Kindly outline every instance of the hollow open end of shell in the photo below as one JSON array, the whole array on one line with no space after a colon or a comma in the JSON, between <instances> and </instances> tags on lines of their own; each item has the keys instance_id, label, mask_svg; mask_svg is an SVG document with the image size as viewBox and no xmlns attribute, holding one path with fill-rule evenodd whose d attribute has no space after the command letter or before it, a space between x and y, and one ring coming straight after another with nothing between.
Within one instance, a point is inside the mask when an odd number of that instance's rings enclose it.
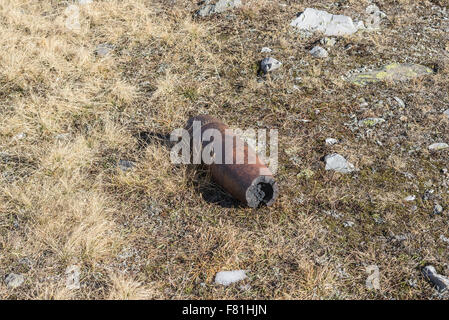
<instances>
[{"instance_id":1,"label":"hollow open end of shell","mask_svg":"<svg viewBox=\"0 0 449 320\"><path fill-rule=\"evenodd\" d=\"M260 176L254 180L249 188L247 189L246 196L247 203L249 207L256 208L265 205L270 206L274 202L277 197L278 193L278 187L273 177L269 176Z\"/></svg>"}]
</instances>

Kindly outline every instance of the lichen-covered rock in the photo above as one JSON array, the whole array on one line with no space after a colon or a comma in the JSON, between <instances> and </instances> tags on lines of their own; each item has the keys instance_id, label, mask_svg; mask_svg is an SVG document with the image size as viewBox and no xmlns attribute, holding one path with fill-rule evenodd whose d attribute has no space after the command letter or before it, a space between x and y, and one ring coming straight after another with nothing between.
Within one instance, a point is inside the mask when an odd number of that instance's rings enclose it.
<instances>
[{"instance_id":1,"label":"lichen-covered rock","mask_svg":"<svg viewBox=\"0 0 449 320\"><path fill-rule=\"evenodd\" d=\"M383 81L405 81L413 79L421 76L433 74L433 70L425 66L420 65L416 64L407 64L393 63L376 70L358 73L353 75L348 78L349 81L357 85L366 85L372 83Z\"/></svg>"}]
</instances>

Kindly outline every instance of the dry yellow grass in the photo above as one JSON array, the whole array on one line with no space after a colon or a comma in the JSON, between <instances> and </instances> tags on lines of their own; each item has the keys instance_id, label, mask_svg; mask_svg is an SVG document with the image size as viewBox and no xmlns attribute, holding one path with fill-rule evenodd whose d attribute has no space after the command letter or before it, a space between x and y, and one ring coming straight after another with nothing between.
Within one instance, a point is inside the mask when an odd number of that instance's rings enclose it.
<instances>
[{"instance_id":1,"label":"dry yellow grass","mask_svg":"<svg viewBox=\"0 0 449 320\"><path fill-rule=\"evenodd\" d=\"M429 262L448 275L447 247L438 237L449 234L445 216L431 216L434 200L448 208L448 177L440 172L447 167L448 152L430 153L425 148L436 139L449 142L448 121L440 113L449 102L447 41L442 20L431 6L446 5L445 1L376 1L389 16L380 33L360 33L339 39L328 60L315 60L306 49L322 37L302 38L288 26L296 13L309 6L363 18L368 1L346 1L347 6L337 7L333 1L285 1L286 7L273 0L246 1L241 9L208 18L195 18L196 1L95 0L89 5L79 5L71 1L1 0L0 13L0 278L11 272L23 274L26 282L15 290L0 281L0 299L211 299L234 298L303 299L434 298L433 288L420 276L420 268ZM245 128L259 126L279 129L280 168L277 177L282 193L273 207L255 210L239 207L209 179L204 169L171 165L165 138L174 128L183 127L188 117L202 112L216 115L234 127ZM341 79L346 72L364 66L380 65L395 61L408 61L439 67L436 75L404 84L382 83L357 88ZM361 170L350 177L326 172L321 158L331 152L341 153ZM250 269L249 288L216 286L213 282L217 270ZM259 50L266 45L275 50L271 55L284 63L280 70L263 78L257 75L258 62L265 56ZM349 129L354 115L358 118L390 116L384 127L369 131ZM365 287L366 265L378 264L381 275L381 291L371 291ZM81 269L81 289L67 290L65 269L74 264ZM410 193L418 195L417 209L401 200ZM119 169L119 160L133 161L136 166L126 172ZM99 44L107 44L113 50L104 56L94 53ZM424 202L420 196L428 189L436 189L435 198ZM328 137L340 138L341 143L330 148L322 142ZM408 103L405 109L397 109L393 97L399 96ZM298 175L305 167L314 173L309 179ZM344 220L356 222L353 228L344 228ZM395 235L407 235L406 241L395 241ZM368 102L369 108L360 107L362 98ZM330 212L338 212L342 218L335 219ZM416 286L409 286L409 279L418 281Z\"/></svg>"}]
</instances>

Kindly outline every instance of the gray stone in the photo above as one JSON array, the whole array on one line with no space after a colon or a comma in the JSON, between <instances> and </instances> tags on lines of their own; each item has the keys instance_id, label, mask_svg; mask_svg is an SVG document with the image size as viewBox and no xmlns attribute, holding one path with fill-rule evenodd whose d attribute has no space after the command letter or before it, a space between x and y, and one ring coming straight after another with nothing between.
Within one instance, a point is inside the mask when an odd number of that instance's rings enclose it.
<instances>
[{"instance_id":1,"label":"gray stone","mask_svg":"<svg viewBox=\"0 0 449 320\"><path fill-rule=\"evenodd\" d=\"M447 291L449 287L449 278L448 278L437 273L434 267L430 265L423 268L422 272L425 278L435 286L438 291L443 292Z\"/></svg>"},{"instance_id":2,"label":"gray stone","mask_svg":"<svg viewBox=\"0 0 449 320\"><path fill-rule=\"evenodd\" d=\"M447 109L447 110L442 113L449 118L449 109Z\"/></svg>"},{"instance_id":3,"label":"gray stone","mask_svg":"<svg viewBox=\"0 0 449 320\"><path fill-rule=\"evenodd\" d=\"M433 214L438 215L442 214L443 212L443 208L440 204L436 204L434 205Z\"/></svg>"},{"instance_id":4,"label":"gray stone","mask_svg":"<svg viewBox=\"0 0 449 320\"><path fill-rule=\"evenodd\" d=\"M325 170L330 170L346 174L346 173L350 173L354 171L355 169L354 165L349 162L342 156L338 154L334 153L325 157L325 159L326 165Z\"/></svg>"},{"instance_id":5,"label":"gray stone","mask_svg":"<svg viewBox=\"0 0 449 320\"><path fill-rule=\"evenodd\" d=\"M275 70L281 67L282 63L275 59L271 57L267 57L262 60L260 64L261 68L261 70L265 73L267 73Z\"/></svg>"},{"instance_id":6,"label":"gray stone","mask_svg":"<svg viewBox=\"0 0 449 320\"><path fill-rule=\"evenodd\" d=\"M80 289L80 270L78 266L76 265L70 265L72 266L68 266L65 272L67 276L66 281L66 288L70 290L75 290Z\"/></svg>"},{"instance_id":7,"label":"gray stone","mask_svg":"<svg viewBox=\"0 0 449 320\"><path fill-rule=\"evenodd\" d=\"M449 145L446 143L435 143L429 146L429 150L436 151L445 149L449 148Z\"/></svg>"},{"instance_id":8,"label":"gray stone","mask_svg":"<svg viewBox=\"0 0 449 320\"><path fill-rule=\"evenodd\" d=\"M342 15L334 15L327 12L311 8L308 8L295 19L291 22L291 26L295 27L300 30L310 32L321 32L328 36L341 36L353 34L360 29L360 25L355 25L353 21L350 17Z\"/></svg>"},{"instance_id":9,"label":"gray stone","mask_svg":"<svg viewBox=\"0 0 449 320\"><path fill-rule=\"evenodd\" d=\"M204 5L197 13L198 15L203 17L208 16L215 14L220 13L236 8L240 7L242 4L241 0L220 0L215 3L216 4L211 4L212 0L206 0Z\"/></svg>"},{"instance_id":10,"label":"gray stone","mask_svg":"<svg viewBox=\"0 0 449 320\"><path fill-rule=\"evenodd\" d=\"M328 53L327 50L319 46L315 46L311 51L310 49L310 54L315 57L318 58L326 58L328 57Z\"/></svg>"},{"instance_id":11,"label":"gray stone","mask_svg":"<svg viewBox=\"0 0 449 320\"><path fill-rule=\"evenodd\" d=\"M405 104L403 100L398 97L394 97L395 101L398 103L399 107L404 108L405 106Z\"/></svg>"},{"instance_id":12,"label":"gray stone","mask_svg":"<svg viewBox=\"0 0 449 320\"><path fill-rule=\"evenodd\" d=\"M113 46L109 44L99 44L96 48L94 52L95 52L95 54L101 57L103 57L107 55L113 50Z\"/></svg>"},{"instance_id":13,"label":"gray stone","mask_svg":"<svg viewBox=\"0 0 449 320\"><path fill-rule=\"evenodd\" d=\"M17 274L11 273L7 275L5 279L5 282L8 287L9 288L14 289L19 287L23 284L24 280L24 276L20 274Z\"/></svg>"},{"instance_id":14,"label":"gray stone","mask_svg":"<svg viewBox=\"0 0 449 320\"><path fill-rule=\"evenodd\" d=\"M135 168L135 163L131 161L127 160L120 160L119 159L118 166L122 171L126 171L131 170L134 166Z\"/></svg>"}]
</instances>

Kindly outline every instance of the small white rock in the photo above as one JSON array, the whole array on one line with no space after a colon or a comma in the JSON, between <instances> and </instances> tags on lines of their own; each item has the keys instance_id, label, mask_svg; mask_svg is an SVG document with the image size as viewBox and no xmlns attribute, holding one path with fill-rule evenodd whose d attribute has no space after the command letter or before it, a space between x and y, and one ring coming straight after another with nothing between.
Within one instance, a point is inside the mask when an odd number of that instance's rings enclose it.
<instances>
[{"instance_id":1,"label":"small white rock","mask_svg":"<svg viewBox=\"0 0 449 320\"><path fill-rule=\"evenodd\" d=\"M310 52L311 55L317 58L326 58L328 57L328 53L327 50L319 46L315 46Z\"/></svg>"},{"instance_id":2,"label":"small white rock","mask_svg":"<svg viewBox=\"0 0 449 320\"><path fill-rule=\"evenodd\" d=\"M429 150L436 151L445 149L449 148L449 145L446 143L435 143L429 146Z\"/></svg>"},{"instance_id":3,"label":"small white rock","mask_svg":"<svg viewBox=\"0 0 449 320\"><path fill-rule=\"evenodd\" d=\"M227 286L233 283L243 280L247 278L246 274L246 270L235 270L233 271L222 271L217 273L215 279L215 283Z\"/></svg>"},{"instance_id":4,"label":"small white rock","mask_svg":"<svg viewBox=\"0 0 449 320\"><path fill-rule=\"evenodd\" d=\"M321 32L328 36L341 36L353 34L358 31L360 25L356 26L350 17L342 15L334 15L327 12L311 8L306 8L298 17L291 22L291 26L298 28L300 30L310 32Z\"/></svg>"},{"instance_id":5,"label":"small white rock","mask_svg":"<svg viewBox=\"0 0 449 320\"><path fill-rule=\"evenodd\" d=\"M411 202L409 201L414 201L416 200L416 196L414 195L410 195L412 196L407 196L405 199L404 197L404 201Z\"/></svg>"},{"instance_id":6,"label":"small white rock","mask_svg":"<svg viewBox=\"0 0 449 320\"><path fill-rule=\"evenodd\" d=\"M338 143L338 140L333 138L328 138L325 140L325 144L330 146L334 145Z\"/></svg>"},{"instance_id":7,"label":"small white rock","mask_svg":"<svg viewBox=\"0 0 449 320\"><path fill-rule=\"evenodd\" d=\"M65 274L67 275L66 284L66 288L70 290L73 290L80 289L80 270L78 266L76 265L72 265L66 268Z\"/></svg>"},{"instance_id":8,"label":"small white rock","mask_svg":"<svg viewBox=\"0 0 449 320\"><path fill-rule=\"evenodd\" d=\"M345 221L343 224L344 227L349 228L353 227L355 223L351 221Z\"/></svg>"},{"instance_id":9,"label":"small white rock","mask_svg":"<svg viewBox=\"0 0 449 320\"><path fill-rule=\"evenodd\" d=\"M275 59L271 57L266 57L268 58L264 58L261 62L261 70L265 73L267 73L275 70L281 67L282 63Z\"/></svg>"},{"instance_id":10,"label":"small white rock","mask_svg":"<svg viewBox=\"0 0 449 320\"><path fill-rule=\"evenodd\" d=\"M89 4L93 2L93 0L78 0L78 3L81 5Z\"/></svg>"},{"instance_id":11,"label":"small white rock","mask_svg":"<svg viewBox=\"0 0 449 320\"><path fill-rule=\"evenodd\" d=\"M272 49L268 47L263 47L260 52L263 53L268 53L272 52Z\"/></svg>"},{"instance_id":12,"label":"small white rock","mask_svg":"<svg viewBox=\"0 0 449 320\"><path fill-rule=\"evenodd\" d=\"M14 136L13 139L17 140L21 140L25 138L26 138L26 133L22 133L24 132L20 133Z\"/></svg>"},{"instance_id":13,"label":"small white rock","mask_svg":"<svg viewBox=\"0 0 449 320\"><path fill-rule=\"evenodd\" d=\"M346 173L350 173L354 171L355 169L354 165L349 162L342 156L338 154L334 153L325 157L326 167L325 165L325 170L330 170L346 174Z\"/></svg>"},{"instance_id":14,"label":"small white rock","mask_svg":"<svg viewBox=\"0 0 449 320\"><path fill-rule=\"evenodd\" d=\"M13 289L17 288L23 284L24 280L24 276L20 274L17 274L11 273L7 275L5 279L5 282L8 287L9 288Z\"/></svg>"}]
</instances>

